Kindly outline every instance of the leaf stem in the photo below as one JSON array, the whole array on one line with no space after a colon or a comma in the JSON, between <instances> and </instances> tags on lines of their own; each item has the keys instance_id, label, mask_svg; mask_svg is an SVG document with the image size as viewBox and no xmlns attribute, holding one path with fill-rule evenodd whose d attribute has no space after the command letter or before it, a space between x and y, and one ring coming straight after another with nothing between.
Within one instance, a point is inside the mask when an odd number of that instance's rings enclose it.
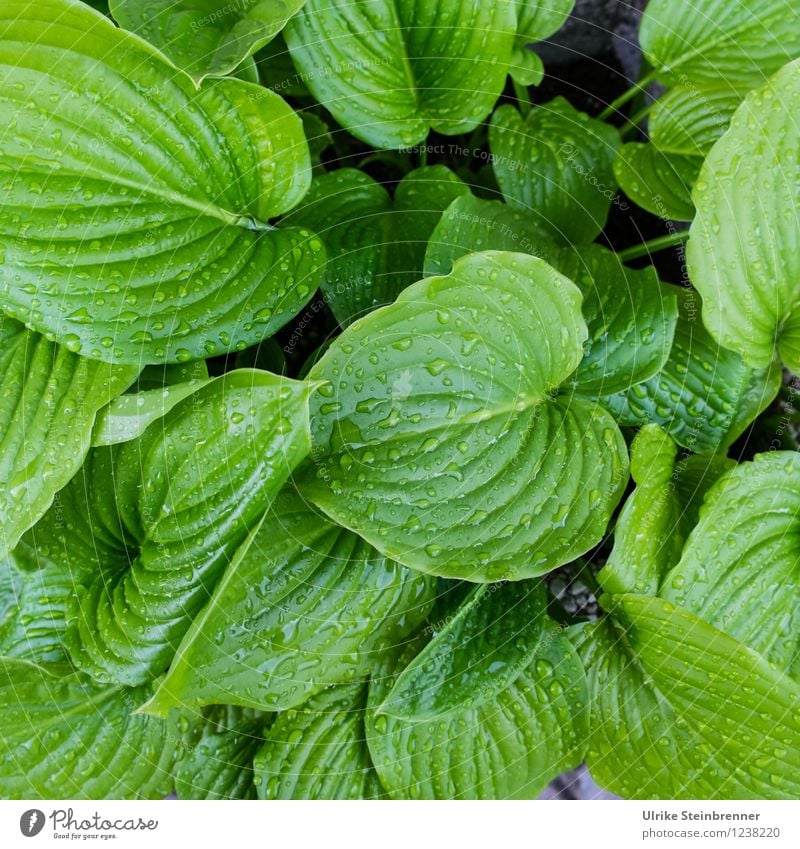
<instances>
[{"instance_id":1,"label":"leaf stem","mask_svg":"<svg viewBox=\"0 0 800 849\"><path fill-rule=\"evenodd\" d=\"M636 130L644 119L648 116L656 101L654 100L648 103L637 112L637 113L627 120L626 126L621 130L620 134L623 139Z\"/></svg>"},{"instance_id":2,"label":"leaf stem","mask_svg":"<svg viewBox=\"0 0 800 849\"><path fill-rule=\"evenodd\" d=\"M668 234L628 248L616 253L621 262L627 262L665 249L683 243L688 238L690 230L686 229L673 232Z\"/></svg>"},{"instance_id":3,"label":"leaf stem","mask_svg":"<svg viewBox=\"0 0 800 849\"><path fill-rule=\"evenodd\" d=\"M623 105L633 98L643 89L656 79L657 74L657 70L652 70L608 105L597 117L601 120L606 120Z\"/></svg>"},{"instance_id":4,"label":"leaf stem","mask_svg":"<svg viewBox=\"0 0 800 849\"><path fill-rule=\"evenodd\" d=\"M527 117L531 110L532 106L529 90L527 87L512 79L515 95L518 102L520 112L523 118Z\"/></svg>"}]
</instances>

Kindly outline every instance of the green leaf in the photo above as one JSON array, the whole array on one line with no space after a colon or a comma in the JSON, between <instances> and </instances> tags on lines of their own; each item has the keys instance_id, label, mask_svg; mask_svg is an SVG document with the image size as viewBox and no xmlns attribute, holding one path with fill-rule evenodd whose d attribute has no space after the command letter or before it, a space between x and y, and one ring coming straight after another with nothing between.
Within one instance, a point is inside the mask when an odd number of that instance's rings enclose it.
<instances>
[{"instance_id":1,"label":"green leaf","mask_svg":"<svg viewBox=\"0 0 800 849\"><path fill-rule=\"evenodd\" d=\"M592 700L591 732L587 762L594 778L606 788L629 799L768 799L795 798L800 789L800 688L758 654L689 613L659 598L633 595L603 596L602 603L623 625L624 633L617 632L607 622L589 623L575 637L587 672Z\"/></svg>"},{"instance_id":2,"label":"green leaf","mask_svg":"<svg viewBox=\"0 0 800 849\"><path fill-rule=\"evenodd\" d=\"M365 739L364 718L366 687L360 683L326 689L299 708L281 713L266 734L266 739L255 758L254 765L258 798L268 800L276 799L335 800L375 798L383 793L373 767Z\"/></svg>"},{"instance_id":3,"label":"green leaf","mask_svg":"<svg viewBox=\"0 0 800 849\"><path fill-rule=\"evenodd\" d=\"M758 84L788 61L800 54L800 33L797 26L798 0L759 0L755 3L732 3L726 0L650 0L643 15L639 32L639 39L648 62L656 69L661 81L701 84L723 81L732 86L751 87Z\"/></svg>"},{"instance_id":4,"label":"green leaf","mask_svg":"<svg viewBox=\"0 0 800 849\"><path fill-rule=\"evenodd\" d=\"M260 372L239 371L229 373L183 401L137 439L115 448L94 449L83 469L41 521L22 539L28 548L52 565L44 567L68 571L78 588L71 600L65 644L73 662L97 679L138 686L165 671L191 621L203 607L228 562L308 448L308 394L313 387Z\"/></svg>"},{"instance_id":5,"label":"green leaf","mask_svg":"<svg viewBox=\"0 0 800 849\"><path fill-rule=\"evenodd\" d=\"M543 258L578 286L583 294L582 312L590 333L584 345L584 357L571 381L582 395L599 396L622 391L657 374L668 359L677 318L676 296L660 284L653 268L633 270L624 265L615 253L596 245L557 247L540 234L523 212L500 202L479 200L465 195L453 202L443 214L429 241L425 261L425 275L449 273L456 259L473 251L490 249L523 251Z\"/></svg>"},{"instance_id":6,"label":"green leaf","mask_svg":"<svg viewBox=\"0 0 800 849\"><path fill-rule=\"evenodd\" d=\"M0 752L4 765L0 780L0 795L8 799L160 799L172 790L172 767L181 745L180 723L173 720L164 722L131 713L146 697L145 688L132 689L98 684L77 673L56 665L39 666L20 659L0 658Z\"/></svg>"},{"instance_id":7,"label":"green leaf","mask_svg":"<svg viewBox=\"0 0 800 849\"><path fill-rule=\"evenodd\" d=\"M284 710L298 705L327 685L365 678L383 654L405 639L427 615L434 600L435 583L386 559L356 535L329 522L289 487L278 497L260 527L239 550L204 611L194 620L167 674L146 710L165 716L170 707L180 704L194 707L217 703L230 703L270 710Z\"/></svg>"},{"instance_id":8,"label":"green leaf","mask_svg":"<svg viewBox=\"0 0 800 849\"><path fill-rule=\"evenodd\" d=\"M95 359L136 364L183 361L247 347L271 335L299 311L317 287L325 252L319 240L303 229L276 229L267 222L295 206L309 188L309 154L300 119L280 97L262 88L233 79L213 80L198 91L191 80L138 38L116 28L110 21L74 0L41 0L33 17L27 0L8 0L0 10L0 62L6 68L0 103L8 120L0 134L3 195L0 222L0 298L5 312L70 349Z\"/></svg>"},{"instance_id":9,"label":"green leaf","mask_svg":"<svg viewBox=\"0 0 800 849\"><path fill-rule=\"evenodd\" d=\"M668 361L678 318L677 298L671 290L661 284L653 267L631 269L624 265L615 253L597 245L584 245L557 249L546 258L556 269L575 283L584 294L582 311L589 330L589 337L584 345L584 357L570 381L579 394L594 397L604 396L625 390L658 374Z\"/></svg>"},{"instance_id":10,"label":"green leaf","mask_svg":"<svg viewBox=\"0 0 800 849\"><path fill-rule=\"evenodd\" d=\"M665 153L651 143L634 143L623 144L614 162L614 173L621 188L638 206L662 218L680 221L691 221L695 214L691 193L702 164L702 157L677 153Z\"/></svg>"},{"instance_id":11,"label":"green leaf","mask_svg":"<svg viewBox=\"0 0 800 849\"><path fill-rule=\"evenodd\" d=\"M588 699L584 670L570 642L552 623L543 636L536 657L508 686L489 700L425 722L414 722L371 712L382 703L393 682L391 668L372 679L366 725L368 743L379 778L392 798L433 799L532 799L558 774L579 764L584 756L586 735L585 710ZM394 668L395 676L403 669L417 647L413 643Z\"/></svg>"},{"instance_id":12,"label":"green leaf","mask_svg":"<svg viewBox=\"0 0 800 849\"><path fill-rule=\"evenodd\" d=\"M272 721L270 716L253 711L227 707L212 708L200 731L199 738L185 755L179 759L175 772L175 790L180 800L229 799L254 799L256 794L254 780L253 759L263 743L265 727Z\"/></svg>"},{"instance_id":13,"label":"green leaf","mask_svg":"<svg viewBox=\"0 0 800 849\"><path fill-rule=\"evenodd\" d=\"M199 0L109 0L111 14L121 27L137 34L161 50L178 67L190 74L198 86L209 75L221 76L229 74L279 33L290 18L303 6L304 0Z\"/></svg>"},{"instance_id":14,"label":"green leaf","mask_svg":"<svg viewBox=\"0 0 800 849\"><path fill-rule=\"evenodd\" d=\"M800 526L800 455L790 452L774 452L755 456L753 461L739 465L718 482L708 494L700 514L700 520L689 538L680 561L664 579L661 595L692 612L713 626L729 634L759 653L779 668L788 672L797 659L800 646L800 550L797 543Z\"/></svg>"},{"instance_id":15,"label":"green leaf","mask_svg":"<svg viewBox=\"0 0 800 849\"><path fill-rule=\"evenodd\" d=\"M4 600L0 600L0 656L22 658L38 663L63 663L68 660L64 646L67 615L75 593L79 588L69 570L46 568L34 550L30 554L38 567L34 570L24 569L24 553L16 550L7 563L0 565L0 574L6 584Z\"/></svg>"},{"instance_id":16,"label":"green leaf","mask_svg":"<svg viewBox=\"0 0 800 849\"><path fill-rule=\"evenodd\" d=\"M155 421L163 417L182 400L196 392L211 381L199 379L170 385L160 389L153 389L121 395L100 411L92 435L92 445L96 447L109 446L138 438Z\"/></svg>"},{"instance_id":17,"label":"green leaf","mask_svg":"<svg viewBox=\"0 0 800 849\"><path fill-rule=\"evenodd\" d=\"M401 673L378 712L414 722L429 720L454 710L462 710L487 701L510 685L529 664L538 649L544 622L545 599L544 586L539 582L507 582L475 587L467 599L425 647Z\"/></svg>"},{"instance_id":18,"label":"green leaf","mask_svg":"<svg viewBox=\"0 0 800 849\"><path fill-rule=\"evenodd\" d=\"M673 495L672 486L677 449L668 435L655 425L646 425L636 436L631 448L631 473L637 487L625 504L617 521L614 536L614 548L605 566L599 574L599 581L606 592L613 593L635 592L656 595L662 575L678 561L684 540L677 531L679 506Z\"/></svg>"},{"instance_id":19,"label":"green leaf","mask_svg":"<svg viewBox=\"0 0 800 849\"><path fill-rule=\"evenodd\" d=\"M468 193L469 189L445 166L430 166L413 171L400 180L393 200L383 186L361 171L345 168L317 177L304 202L287 219L292 225L314 229L325 242L329 259L321 286L326 300L340 324L345 327L361 315L380 305L391 303L402 290L422 276L426 245L442 213L455 198Z\"/></svg>"},{"instance_id":20,"label":"green leaf","mask_svg":"<svg viewBox=\"0 0 800 849\"><path fill-rule=\"evenodd\" d=\"M624 505L616 524L613 551L597 579L607 593L635 593L656 595L663 577L680 559L684 542L697 521L700 506L706 493L719 477L736 463L723 457L694 455L676 461L677 448L665 432L654 425L645 425L634 439L631 451L631 472L637 486Z\"/></svg>"},{"instance_id":21,"label":"green leaf","mask_svg":"<svg viewBox=\"0 0 800 849\"><path fill-rule=\"evenodd\" d=\"M424 276L449 274L455 261L466 254L491 250L524 252L547 259L556 251L550 237L540 225L525 211L500 201L479 199L471 194L466 194L455 199L442 214L428 241L424 262Z\"/></svg>"},{"instance_id":22,"label":"green leaf","mask_svg":"<svg viewBox=\"0 0 800 849\"><path fill-rule=\"evenodd\" d=\"M800 156L800 131L794 119L800 99L800 59L784 67L762 88L749 94L735 114L728 132L715 144L705 162L693 196L698 211L687 248L687 261L691 279L703 298L703 320L715 340L738 353L753 368L766 368L777 352L791 371L800 371L800 310L796 309L800 292L800 216L797 199L800 188L800 176L794 165Z\"/></svg>"},{"instance_id":23,"label":"green leaf","mask_svg":"<svg viewBox=\"0 0 800 849\"><path fill-rule=\"evenodd\" d=\"M354 4L351 0L309 0L286 28L285 37L294 61L315 98L330 110L337 122L358 138L378 148L400 148L420 143L432 129L447 136L468 132L478 126L491 110L504 87L515 39L516 13L514 2L479 4L454 0L447 5L421 4L407 0L371 0Z\"/></svg>"},{"instance_id":24,"label":"green leaf","mask_svg":"<svg viewBox=\"0 0 800 849\"><path fill-rule=\"evenodd\" d=\"M0 559L16 546L23 533L39 520L50 505L54 496L77 472L90 446L92 429L98 411L134 381L139 371L137 367L104 364L87 360L0 314Z\"/></svg>"},{"instance_id":25,"label":"green leaf","mask_svg":"<svg viewBox=\"0 0 800 849\"><path fill-rule=\"evenodd\" d=\"M548 0L544 2L537 0L517 0L517 36L509 73L516 82L523 85L540 85L544 74L544 66L538 55L528 49L528 45L544 40L557 31L563 24L573 8L575 0Z\"/></svg>"},{"instance_id":26,"label":"green leaf","mask_svg":"<svg viewBox=\"0 0 800 849\"><path fill-rule=\"evenodd\" d=\"M727 130L732 116L742 100L742 93L733 88L723 80L715 83L701 86L689 85L676 86L657 100L649 114L648 129L650 140L661 152L705 157L718 138Z\"/></svg>"},{"instance_id":27,"label":"green leaf","mask_svg":"<svg viewBox=\"0 0 800 849\"><path fill-rule=\"evenodd\" d=\"M493 168L500 188L507 202L523 210L542 231L562 242L590 242L602 231L617 187L612 167L620 143L617 130L578 111L561 97L536 107L524 119L513 105L500 106L492 117L489 134Z\"/></svg>"},{"instance_id":28,"label":"green leaf","mask_svg":"<svg viewBox=\"0 0 800 849\"><path fill-rule=\"evenodd\" d=\"M619 424L633 426L650 422L660 425L679 445L698 453L714 453L728 447L775 397L781 382L780 368L775 364L765 369L752 369L735 353L718 346L700 321L699 299L692 290L667 287L678 294L679 318L669 359L658 375L623 392L605 398L604 403L612 410Z\"/></svg>"},{"instance_id":29,"label":"green leaf","mask_svg":"<svg viewBox=\"0 0 800 849\"><path fill-rule=\"evenodd\" d=\"M627 453L620 433L605 410L584 399L551 396L578 365L587 331L580 313L580 294L574 285L541 260L523 254L488 252L462 257L447 277L427 278L406 289L394 304L373 312L346 330L312 369L309 377L327 383L312 396L312 461L298 475L302 492L338 523L355 531L388 557L423 572L481 582L537 576L577 557L600 540L627 480Z\"/></svg>"}]
</instances>

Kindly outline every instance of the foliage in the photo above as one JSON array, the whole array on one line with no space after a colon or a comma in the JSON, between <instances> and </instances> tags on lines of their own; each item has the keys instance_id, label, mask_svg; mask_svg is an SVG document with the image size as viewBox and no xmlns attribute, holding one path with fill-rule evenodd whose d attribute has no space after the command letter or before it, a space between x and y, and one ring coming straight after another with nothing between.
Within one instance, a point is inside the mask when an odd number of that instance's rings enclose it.
<instances>
[{"instance_id":1,"label":"foliage","mask_svg":"<svg viewBox=\"0 0 800 849\"><path fill-rule=\"evenodd\" d=\"M651 72L597 116L562 97L530 97L546 70L530 45L555 33L570 12L570 0L511 0L495 3L322 0L82 3L78 0L5 0L0 15L0 431L0 795L13 798L140 798L369 799L532 798L561 773L585 761L599 784L628 798L796 798L800 790L800 489L795 372L800 368L799 41L796 1L650 0L639 33ZM590 587L599 609L575 611L556 587L575 574ZM668 90L641 110L641 93L654 78ZM654 242L623 244L626 232L661 232ZM668 246L677 264L643 259Z\"/></svg>"}]
</instances>

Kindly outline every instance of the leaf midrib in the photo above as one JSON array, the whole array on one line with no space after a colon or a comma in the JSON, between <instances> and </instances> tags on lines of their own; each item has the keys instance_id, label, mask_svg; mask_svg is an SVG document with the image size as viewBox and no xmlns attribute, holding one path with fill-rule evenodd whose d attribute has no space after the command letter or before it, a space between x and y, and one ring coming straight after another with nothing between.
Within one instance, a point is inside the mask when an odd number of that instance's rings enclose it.
<instances>
[{"instance_id":1,"label":"leaf midrib","mask_svg":"<svg viewBox=\"0 0 800 849\"><path fill-rule=\"evenodd\" d=\"M217 219L225 225L258 232L275 230L275 227L252 216L234 212L210 201L197 200L181 192L157 188L119 175L112 174L94 165L90 165L81 171L57 171L58 175L73 177L79 180L86 178L135 190L143 196L154 198L169 206L178 206L197 212L202 217L209 217ZM0 172L19 174L25 162L24 158L17 160L6 158L0 165ZM20 162L20 167L7 168L6 162ZM142 202L142 199L136 199L132 205Z\"/></svg>"}]
</instances>

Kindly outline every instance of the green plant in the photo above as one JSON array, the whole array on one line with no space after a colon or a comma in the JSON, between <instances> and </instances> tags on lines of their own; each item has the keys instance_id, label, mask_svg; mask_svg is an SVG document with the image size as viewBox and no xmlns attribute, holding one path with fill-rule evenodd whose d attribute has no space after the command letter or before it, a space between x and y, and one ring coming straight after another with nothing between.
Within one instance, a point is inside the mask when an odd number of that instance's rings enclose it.
<instances>
[{"instance_id":1,"label":"green plant","mask_svg":"<svg viewBox=\"0 0 800 849\"><path fill-rule=\"evenodd\" d=\"M598 783L637 798L796 798L800 790L800 471L794 370L800 368L799 57L796 1L650 0L640 36L650 72L594 118L560 97L533 105L529 87L543 82L542 61L526 47L560 28L571 2L410 3L403 0L206 3L110 1L112 19L77 0L5 0L0 15L0 322L0 791L5 797L161 797L176 789L180 798L532 798L556 775L586 761ZM600 614L571 610L553 576L589 586ZM622 213L658 237L626 246L610 224ZM685 270L651 258L687 240ZM668 88L654 103L642 97L654 78Z\"/></svg>"}]
</instances>

